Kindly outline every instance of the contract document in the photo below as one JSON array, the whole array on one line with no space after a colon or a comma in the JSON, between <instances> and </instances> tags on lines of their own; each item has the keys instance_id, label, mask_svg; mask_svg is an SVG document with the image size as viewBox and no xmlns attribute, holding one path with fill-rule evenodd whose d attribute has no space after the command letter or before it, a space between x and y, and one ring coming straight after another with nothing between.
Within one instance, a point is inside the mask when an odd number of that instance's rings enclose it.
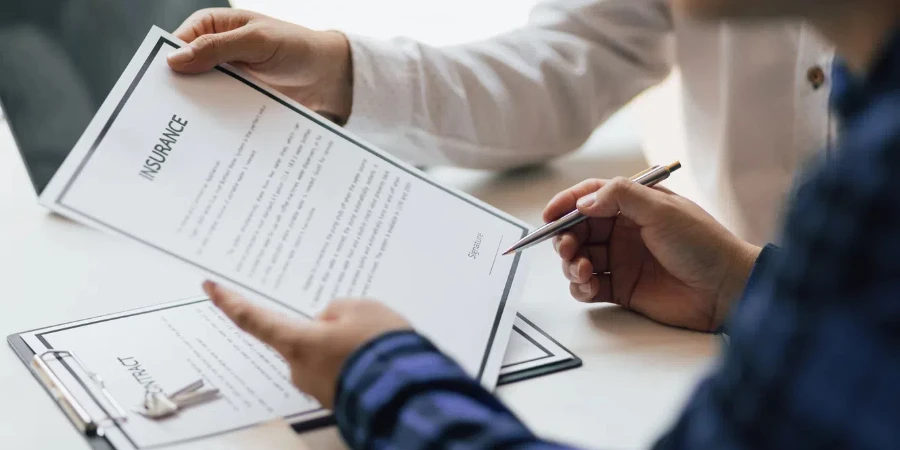
<instances>
[{"instance_id":1,"label":"contract document","mask_svg":"<svg viewBox=\"0 0 900 450\"><path fill-rule=\"evenodd\" d=\"M207 299L190 299L26 332L19 335L30 351L19 350L28 359L47 350L63 350L74 353L85 366L80 365L70 357L46 357L45 361L58 379L92 418L103 424L103 436L116 450L131 449L166 448L201 443L225 434L280 418L313 427L330 415L312 398L298 391L292 384L288 365L275 351L239 329ZM197 380L203 380L205 386L220 390L219 398L204 404L188 408L167 419L152 419L133 412L144 400L146 394L168 394ZM115 410L87 371L100 375L113 400L128 413L126 420L106 420ZM256 448L267 448L267 442L261 441Z\"/></svg>"},{"instance_id":2,"label":"contract document","mask_svg":"<svg viewBox=\"0 0 900 450\"><path fill-rule=\"evenodd\" d=\"M65 162L40 197L41 203L62 215L139 242L199 270L212 279L242 292L251 300L307 321L338 297L368 297L380 300L401 314L489 389L495 385L516 313L515 305L524 284L524 255L501 257L500 252L527 233L526 224L465 194L437 184L421 172L357 138L233 67L224 66L200 75L177 74L168 67L165 57L183 43L161 30L153 28Z\"/></svg>"},{"instance_id":3,"label":"contract document","mask_svg":"<svg viewBox=\"0 0 900 450\"><path fill-rule=\"evenodd\" d=\"M331 416L314 399L297 390L292 384L288 365L275 351L239 329L206 298L194 298L47 327L10 336L9 342L25 364L30 364L35 356L51 350L69 352L79 358L49 356L42 358L59 381L59 386L44 385L49 390L62 386L73 396L73 403L83 407L103 428L102 435L88 439L96 449L196 448L246 448L293 448L297 446L285 433L249 431L276 418L302 430L331 424ZM499 381L504 384L575 367L582 363L578 358L525 318L519 316L506 352ZM146 394L166 394L201 379L205 386L219 390L219 398L204 404L187 408L175 416L160 421L130 412L142 403ZM103 393L104 388L113 401L128 412L126 420L108 420L116 408ZM248 433L256 440L251 444L240 439ZM104 380L102 388L95 382L92 373Z\"/></svg>"}]
</instances>

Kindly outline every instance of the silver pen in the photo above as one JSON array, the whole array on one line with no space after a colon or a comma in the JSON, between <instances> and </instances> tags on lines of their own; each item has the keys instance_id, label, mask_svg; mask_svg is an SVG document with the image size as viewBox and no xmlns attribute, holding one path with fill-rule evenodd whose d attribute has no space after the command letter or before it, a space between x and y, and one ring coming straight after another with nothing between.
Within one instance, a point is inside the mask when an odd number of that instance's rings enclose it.
<instances>
[{"instance_id":1,"label":"silver pen","mask_svg":"<svg viewBox=\"0 0 900 450\"><path fill-rule=\"evenodd\" d=\"M587 216L582 215L579 211L575 210L552 222L550 222L534 230L524 237L503 253L503 255L507 255L518 252L542 242L553 237L587 219ZM653 166L631 177L631 181L637 183L650 187L668 178L670 174L681 167L681 163L678 160L666 166Z\"/></svg>"}]
</instances>

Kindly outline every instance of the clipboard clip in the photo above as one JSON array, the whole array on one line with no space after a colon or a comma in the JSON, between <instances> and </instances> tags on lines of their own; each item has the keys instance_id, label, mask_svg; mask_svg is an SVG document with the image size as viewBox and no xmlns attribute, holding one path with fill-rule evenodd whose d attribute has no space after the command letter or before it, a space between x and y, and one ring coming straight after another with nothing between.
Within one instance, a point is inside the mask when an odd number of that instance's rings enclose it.
<instances>
[{"instance_id":1,"label":"clipboard clip","mask_svg":"<svg viewBox=\"0 0 900 450\"><path fill-rule=\"evenodd\" d=\"M117 423L127 421L127 413L108 391L102 378L97 373L90 370L87 366L75 353L64 350L48 350L39 354L35 354L32 361L32 365L36 371L40 380L69 418L81 432L89 436L97 435L100 429L98 424L59 379L47 363L45 357L52 355L61 359L67 356L71 358L88 377L99 390L107 403L115 412L111 415L90 390L85 387L88 394L107 414L109 419Z\"/></svg>"}]
</instances>

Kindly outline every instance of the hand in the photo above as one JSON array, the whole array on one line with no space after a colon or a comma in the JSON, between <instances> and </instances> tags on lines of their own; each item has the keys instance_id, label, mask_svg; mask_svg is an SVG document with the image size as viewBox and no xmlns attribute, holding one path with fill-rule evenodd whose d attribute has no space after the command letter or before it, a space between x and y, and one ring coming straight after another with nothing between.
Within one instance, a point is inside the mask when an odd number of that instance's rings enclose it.
<instances>
[{"instance_id":1,"label":"hand","mask_svg":"<svg viewBox=\"0 0 900 450\"><path fill-rule=\"evenodd\" d=\"M173 70L184 73L196 73L206 71L221 63L230 63L248 72L285 95L341 124L349 117L352 104L352 67L349 44L344 34L332 31L315 31L252 12L226 8L212 8L198 11L191 16L175 31L174 35L190 44L168 55L168 63Z\"/></svg>"},{"instance_id":2,"label":"hand","mask_svg":"<svg viewBox=\"0 0 900 450\"><path fill-rule=\"evenodd\" d=\"M649 188L619 177L613 180L587 180L556 195L544 210L545 221L554 220L576 208L590 218L555 239L554 246L563 261L563 270L570 283L571 294L579 301L615 303L662 323L702 331L713 331L723 323L732 302L743 289L760 249L740 240L694 203L661 187Z\"/></svg>"},{"instance_id":3,"label":"hand","mask_svg":"<svg viewBox=\"0 0 900 450\"><path fill-rule=\"evenodd\" d=\"M329 409L333 407L337 380L347 358L365 343L387 332L412 328L408 322L383 304L365 300L335 300L314 321L307 323L287 320L281 315L250 303L237 294L214 283L208 281L202 286L210 299L239 327L268 345L281 354L290 366L292 381L297 388L317 399L322 406Z\"/></svg>"}]
</instances>

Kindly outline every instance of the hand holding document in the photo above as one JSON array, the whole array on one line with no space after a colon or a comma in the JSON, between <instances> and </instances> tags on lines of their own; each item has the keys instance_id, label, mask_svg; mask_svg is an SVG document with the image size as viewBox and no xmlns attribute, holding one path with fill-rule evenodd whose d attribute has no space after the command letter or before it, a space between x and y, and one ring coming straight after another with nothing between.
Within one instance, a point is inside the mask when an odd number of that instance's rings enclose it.
<instances>
[{"instance_id":1,"label":"hand holding document","mask_svg":"<svg viewBox=\"0 0 900 450\"><path fill-rule=\"evenodd\" d=\"M235 293L207 281L203 288L214 304L243 330L277 351L289 366L293 383L304 392L312 396L325 408L333 408L340 373L352 354L371 340L387 333L412 330L410 324L402 317L379 302L368 300L334 300L316 321L309 323L286 321L279 315L262 307L252 305Z\"/></svg>"},{"instance_id":2,"label":"hand holding document","mask_svg":"<svg viewBox=\"0 0 900 450\"><path fill-rule=\"evenodd\" d=\"M500 251L523 236L528 228L521 222L464 194L442 186L411 167L366 144L235 69L226 66L198 75L175 74L166 64L166 55L181 45L172 35L153 29L76 146L40 198L42 203L60 214L140 242L202 272L260 304L301 321L317 316L336 297L376 297L401 315L488 387L495 385L524 281L522 256L500 258ZM104 373L125 372L138 363L140 377L107 380L113 396L136 403L148 386L165 384L163 390L199 378L222 391L222 399L202 408L216 408L215 421L208 417L209 409L191 408L167 422L155 423L136 418L118 426L133 446L160 445L224 431L278 417L317 413L316 402L292 392L276 355L251 343L207 303L185 305L107 321L31 336L29 341L45 348L74 347L87 364ZM235 372L233 361L243 359L245 368Z\"/></svg>"}]
</instances>

